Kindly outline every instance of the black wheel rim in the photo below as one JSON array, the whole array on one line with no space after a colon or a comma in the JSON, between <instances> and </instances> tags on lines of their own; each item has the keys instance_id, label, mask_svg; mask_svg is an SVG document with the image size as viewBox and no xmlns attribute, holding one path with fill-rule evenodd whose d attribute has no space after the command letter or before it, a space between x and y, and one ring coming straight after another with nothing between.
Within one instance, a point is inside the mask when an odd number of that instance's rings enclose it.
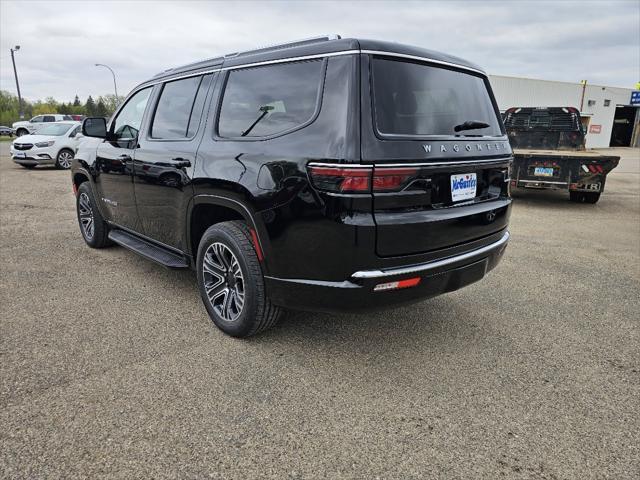
<instances>
[{"instance_id":1,"label":"black wheel rim","mask_svg":"<svg viewBox=\"0 0 640 480\"><path fill-rule=\"evenodd\" d=\"M210 245L204 253L202 267L204 287L208 301L215 312L225 321L234 322L240 317L244 306L245 298L245 283L240 265L235 255L226 245L217 242Z\"/></svg>"},{"instance_id":2,"label":"black wheel rim","mask_svg":"<svg viewBox=\"0 0 640 480\"><path fill-rule=\"evenodd\" d=\"M94 235L94 216L91 205L90 200L87 194L83 192L79 195L78 204L78 213L80 221L82 232L85 237L89 241L93 239Z\"/></svg>"}]
</instances>

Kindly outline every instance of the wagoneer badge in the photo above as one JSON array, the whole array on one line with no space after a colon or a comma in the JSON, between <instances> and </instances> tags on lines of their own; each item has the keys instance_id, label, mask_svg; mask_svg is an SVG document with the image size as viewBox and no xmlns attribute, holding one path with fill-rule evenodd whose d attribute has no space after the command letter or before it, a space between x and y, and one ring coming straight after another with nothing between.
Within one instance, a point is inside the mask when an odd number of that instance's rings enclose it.
<instances>
[{"instance_id":1,"label":"wagoneer badge","mask_svg":"<svg viewBox=\"0 0 640 480\"><path fill-rule=\"evenodd\" d=\"M438 151L442 153L450 152L450 151L454 153L475 151L506 150L506 146L505 143L496 142L480 143L481 142L473 144L466 144L462 145L454 144L450 145L440 144L439 149L435 147L435 151ZM432 152L432 144L424 144L423 148L427 154Z\"/></svg>"}]
</instances>

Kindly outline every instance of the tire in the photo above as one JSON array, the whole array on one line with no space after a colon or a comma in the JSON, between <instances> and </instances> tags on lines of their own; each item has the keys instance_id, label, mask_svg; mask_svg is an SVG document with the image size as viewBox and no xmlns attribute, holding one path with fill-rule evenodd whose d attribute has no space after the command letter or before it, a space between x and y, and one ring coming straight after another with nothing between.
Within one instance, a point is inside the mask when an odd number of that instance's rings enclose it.
<instances>
[{"instance_id":1,"label":"tire","mask_svg":"<svg viewBox=\"0 0 640 480\"><path fill-rule=\"evenodd\" d=\"M70 169L72 161L74 157L74 153L72 150L64 148L57 154L55 166L59 169Z\"/></svg>"},{"instance_id":2,"label":"tire","mask_svg":"<svg viewBox=\"0 0 640 480\"><path fill-rule=\"evenodd\" d=\"M77 217L81 233L87 245L92 248L103 248L111 245L112 243L108 238L109 225L105 222L98 209L92 192L88 182L84 182L79 186L76 202Z\"/></svg>"},{"instance_id":3,"label":"tire","mask_svg":"<svg viewBox=\"0 0 640 480\"><path fill-rule=\"evenodd\" d=\"M282 315L282 309L272 304L266 294L262 269L253 245L249 231L245 223L237 220L214 225L205 231L199 245L196 265L198 284L202 299L213 323L226 334L236 337L249 337L274 326Z\"/></svg>"},{"instance_id":4,"label":"tire","mask_svg":"<svg viewBox=\"0 0 640 480\"><path fill-rule=\"evenodd\" d=\"M20 137L29 133L28 130L21 128L16 131L16 136L19 137Z\"/></svg>"},{"instance_id":5,"label":"tire","mask_svg":"<svg viewBox=\"0 0 640 480\"><path fill-rule=\"evenodd\" d=\"M574 202L594 204L598 202L600 198L601 192L578 192L570 191L570 200Z\"/></svg>"}]
</instances>

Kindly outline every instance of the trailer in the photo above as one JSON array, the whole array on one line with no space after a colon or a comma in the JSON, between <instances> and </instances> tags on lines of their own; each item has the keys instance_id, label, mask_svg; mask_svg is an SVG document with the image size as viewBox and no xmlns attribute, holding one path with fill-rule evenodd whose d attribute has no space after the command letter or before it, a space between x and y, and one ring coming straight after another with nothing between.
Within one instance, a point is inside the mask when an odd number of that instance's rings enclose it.
<instances>
[{"instance_id":1,"label":"trailer","mask_svg":"<svg viewBox=\"0 0 640 480\"><path fill-rule=\"evenodd\" d=\"M605 155L585 149L585 135L580 119L580 112L575 107L511 107L505 113L504 122L514 154L514 160L511 181L511 188L525 188L563 190L568 191L570 200L582 203L597 203L604 189L607 174L617 166L620 156Z\"/></svg>"}]
</instances>

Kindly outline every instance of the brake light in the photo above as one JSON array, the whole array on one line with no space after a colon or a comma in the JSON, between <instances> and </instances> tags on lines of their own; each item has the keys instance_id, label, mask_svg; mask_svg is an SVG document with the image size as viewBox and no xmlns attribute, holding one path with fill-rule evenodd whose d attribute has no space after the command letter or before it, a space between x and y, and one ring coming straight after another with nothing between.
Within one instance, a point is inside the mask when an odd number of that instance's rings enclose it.
<instances>
[{"instance_id":1,"label":"brake light","mask_svg":"<svg viewBox=\"0 0 640 480\"><path fill-rule=\"evenodd\" d=\"M417 168L376 168L373 177L373 191L392 191L397 190L404 186L409 179L417 172Z\"/></svg>"},{"instance_id":2,"label":"brake light","mask_svg":"<svg viewBox=\"0 0 640 480\"><path fill-rule=\"evenodd\" d=\"M348 193L385 192L397 191L404 187L411 178L418 172L417 168L410 167L394 168L376 168L374 172L372 167L365 166L361 167L348 167L320 166L312 165L308 168L313 185L319 189L333 192Z\"/></svg>"},{"instance_id":3,"label":"brake light","mask_svg":"<svg viewBox=\"0 0 640 480\"><path fill-rule=\"evenodd\" d=\"M335 192L350 193L354 192L358 193L369 192L370 188L371 168L367 167L362 168L310 166L309 169L311 179L314 185L320 189Z\"/></svg>"}]
</instances>

